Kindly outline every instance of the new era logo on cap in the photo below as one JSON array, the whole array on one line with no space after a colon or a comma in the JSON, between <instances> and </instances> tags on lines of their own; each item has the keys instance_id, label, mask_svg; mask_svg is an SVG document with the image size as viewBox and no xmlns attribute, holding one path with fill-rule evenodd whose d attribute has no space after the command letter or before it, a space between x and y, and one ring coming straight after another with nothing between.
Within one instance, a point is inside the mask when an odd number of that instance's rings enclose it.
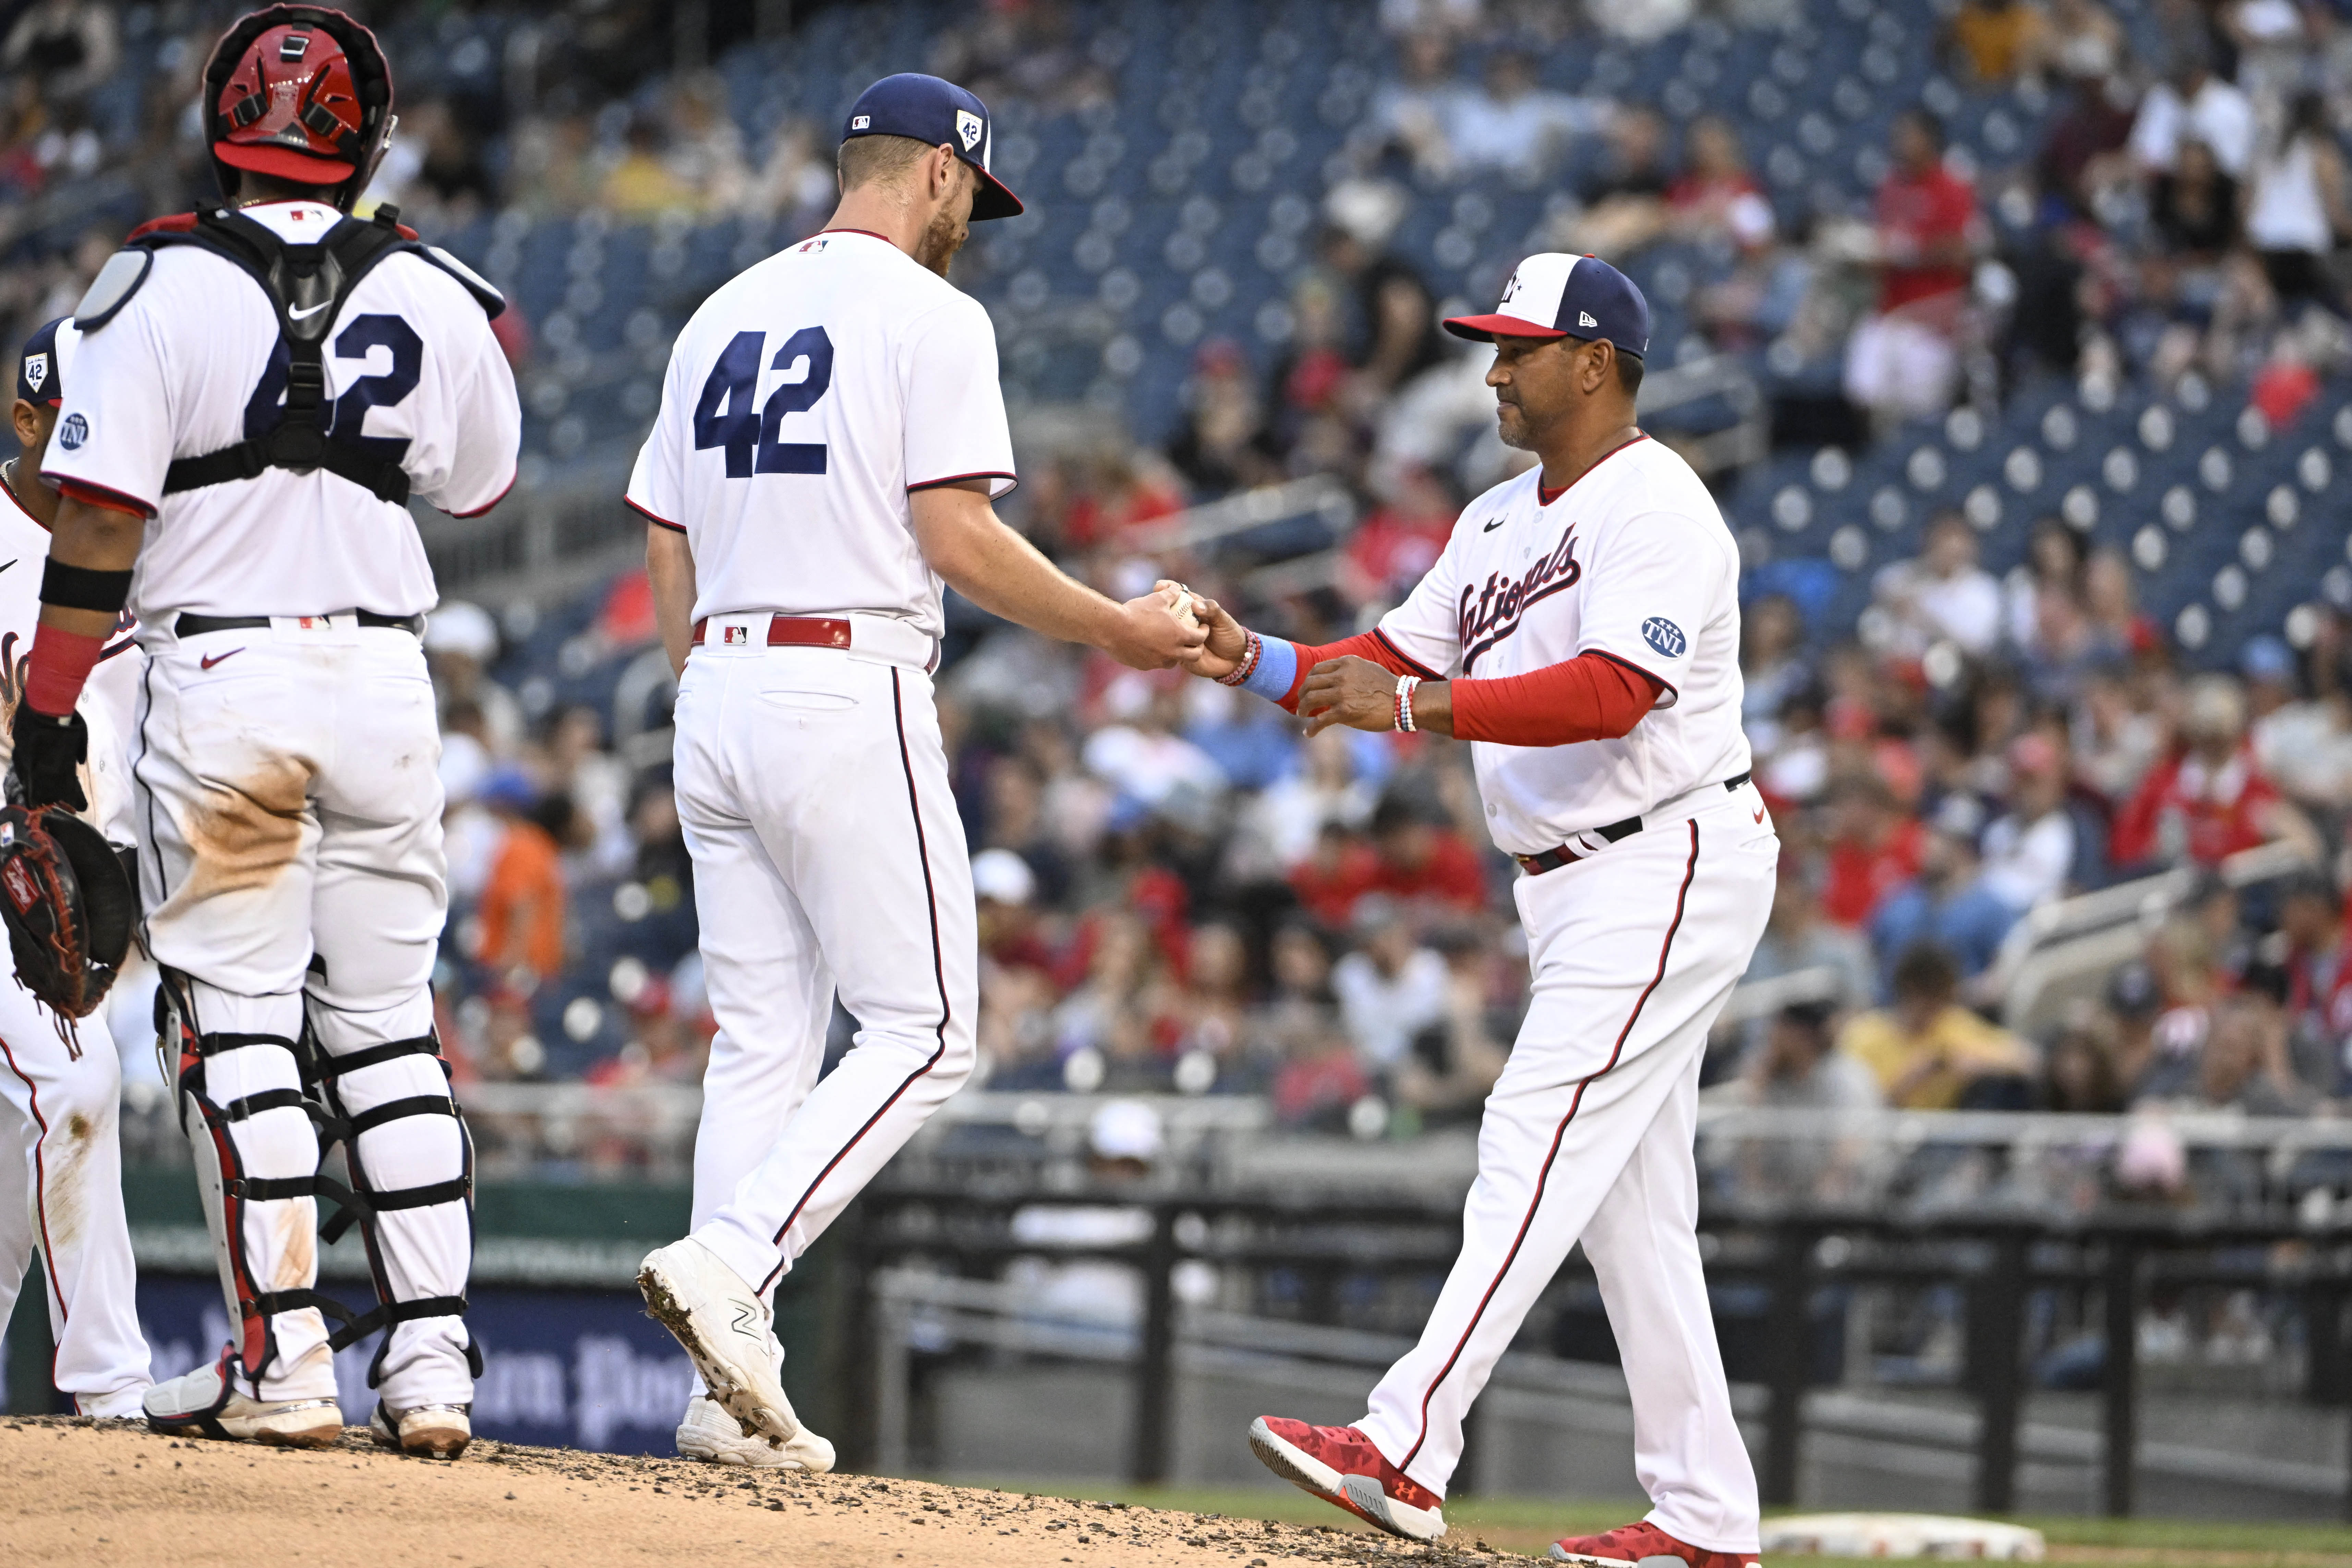
<instances>
[{"instance_id":1,"label":"new era logo on cap","mask_svg":"<svg viewBox=\"0 0 2352 1568\"><path fill-rule=\"evenodd\" d=\"M1509 337L1608 339L1622 353L1639 358L1646 354L1650 333L1649 311L1640 290L1620 270L1594 258L1541 252L1523 259L1507 285L1495 313L1448 319L1443 324L1454 335L1477 342Z\"/></svg>"}]
</instances>

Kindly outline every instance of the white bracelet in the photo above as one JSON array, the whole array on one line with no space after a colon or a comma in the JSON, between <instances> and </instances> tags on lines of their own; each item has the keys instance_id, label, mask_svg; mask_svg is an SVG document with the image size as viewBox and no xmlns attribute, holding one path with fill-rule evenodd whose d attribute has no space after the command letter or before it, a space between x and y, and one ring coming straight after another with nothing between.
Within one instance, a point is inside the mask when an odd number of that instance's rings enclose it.
<instances>
[{"instance_id":1,"label":"white bracelet","mask_svg":"<svg viewBox=\"0 0 2352 1568\"><path fill-rule=\"evenodd\" d=\"M1395 727L1399 731L1412 732L1415 729L1412 710L1412 702L1413 692L1421 682L1420 678L1410 675L1401 675L1398 679L1395 693Z\"/></svg>"}]
</instances>

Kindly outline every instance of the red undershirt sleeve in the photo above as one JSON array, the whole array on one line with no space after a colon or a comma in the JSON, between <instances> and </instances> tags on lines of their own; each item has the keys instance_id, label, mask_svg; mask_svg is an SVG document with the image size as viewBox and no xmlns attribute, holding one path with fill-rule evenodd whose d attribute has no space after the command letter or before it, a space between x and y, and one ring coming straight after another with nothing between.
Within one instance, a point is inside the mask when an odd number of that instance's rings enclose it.
<instances>
[{"instance_id":1,"label":"red undershirt sleeve","mask_svg":"<svg viewBox=\"0 0 2352 1568\"><path fill-rule=\"evenodd\" d=\"M1625 736L1652 709L1665 688L1654 678L1594 650L1569 660L1518 676L1482 679L1457 679L1449 684L1454 734L1458 739L1522 746L1549 746Z\"/></svg>"},{"instance_id":2,"label":"red undershirt sleeve","mask_svg":"<svg viewBox=\"0 0 2352 1568\"><path fill-rule=\"evenodd\" d=\"M1365 658L1397 675L1416 675L1427 679L1442 679L1406 658L1376 629L1328 645L1313 646L1296 643L1297 671L1288 692L1278 702L1286 710L1296 713L1301 689L1314 668L1323 661L1351 656Z\"/></svg>"}]
</instances>

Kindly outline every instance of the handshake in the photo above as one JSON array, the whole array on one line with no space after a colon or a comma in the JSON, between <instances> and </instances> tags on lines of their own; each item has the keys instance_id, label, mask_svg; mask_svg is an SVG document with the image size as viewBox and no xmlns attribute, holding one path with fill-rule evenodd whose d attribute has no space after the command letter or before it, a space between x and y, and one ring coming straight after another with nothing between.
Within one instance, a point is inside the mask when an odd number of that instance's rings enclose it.
<instances>
[{"instance_id":1,"label":"handshake","mask_svg":"<svg viewBox=\"0 0 2352 1568\"><path fill-rule=\"evenodd\" d=\"M1150 593L1118 605L1118 624L1111 638L1102 643L1105 651L1131 668L1149 670L1175 667L1211 679L1232 673L1245 651L1246 633L1220 605L1172 580L1160 580Z\"/></svg>"},{"instance_id":2,"label":"handshake","mask_svg":"<svg viewBox=\"0 0 2352 1568\"><path fill-rule=\"evenodd\" d=\"M1151 593L1118 606L1121 636L1100 646L1131 668L1150 669L1177 667L1203 679L1219 679L1234 675L1248 651L1249 635L1220 605L1171 580L1160 580ZM1298 689L1296 711L1307 721L1306 733L1310 737L1336 725L1377 731L1399 728L1400 703L1411 700L1414 729L1452 734L1451 694L1444 682L1430 681L1407 689L1388 670L1365 658L1349 655L1316 663Z\"/></svg>"}]
</instances>

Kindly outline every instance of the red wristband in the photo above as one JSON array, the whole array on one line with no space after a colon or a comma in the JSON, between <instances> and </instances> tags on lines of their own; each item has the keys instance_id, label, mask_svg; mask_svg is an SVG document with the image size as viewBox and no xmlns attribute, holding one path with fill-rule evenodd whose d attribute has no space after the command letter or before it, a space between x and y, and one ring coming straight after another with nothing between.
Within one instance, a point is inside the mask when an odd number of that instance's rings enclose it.
<instances>
[{"instance_id":1,"label":"red wristband","mask_svg":"<svg viewBox=\"0 0 2352 1568\"><path fill-rule=\"evenodd\" d=\"M35 710L58 719L72 714L82 689L103 651L103 637L64 630L52 625L39 624L30 650L24 699Z\"/></svg>"}]
</instances>

